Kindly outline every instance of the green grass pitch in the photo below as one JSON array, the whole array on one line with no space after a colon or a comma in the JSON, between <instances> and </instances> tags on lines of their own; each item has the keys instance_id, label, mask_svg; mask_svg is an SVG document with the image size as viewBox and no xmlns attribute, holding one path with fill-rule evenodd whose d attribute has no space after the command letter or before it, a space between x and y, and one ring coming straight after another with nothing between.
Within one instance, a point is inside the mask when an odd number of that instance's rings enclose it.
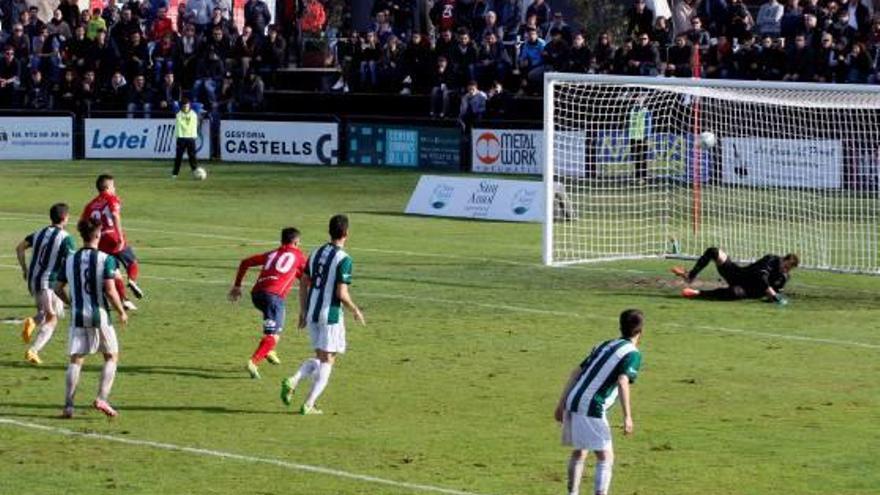
<instances>
[{"instance_id":1,"label":"green grass pitch","mask_svg":"<svg viewBox=\"0 0 880 495\"><path fill-rule=\"evenodd\" d=\"M128 237L142 260L142 284L148 295L121 335L121 364L111 399L122 415L112 422L86 407L94 396L100 358L93 355L81 381L76 419L56 420L63 403L66 319L43 354L43 367L24 364L18 324L0 324L0 494L291 494L401 494L443 489L486 495L563 493L566 457L552 413L565 376L597 341L616 336L615 318L623 308L638 307L647 313L643 371L632 392L637 434L627 439L615 428L616 461L612 494L876 494L880 489L880 277L797 271L788 308L759 302L713 303L679 299L664 261L612 263L564 268L540 267L540 226L405 216L401 213L419 174L399 170L215 165L206 181L170 180L167 162L2 162L0 175L0 321L31 315L33 306L15 266L14 246L28 233L44 225L51 202L68 201L76 215L92 194L95 175L106 170L116 175ZM234 306L225 297L240 258L274 246L281 226L294 225L303 230L305 247L312 248L325 241L327 218L336 212L347 212L353 221L349 249L355 260L352 294L366 312L368 327L349 326L349 352L341 358L321 402L324 417L299 417L278 400L278 384L311 352L305 335L293 329L295 311L289 303L288 327L280 344L281 367L262 365L263 380L250 380L243 366L259 339L259 316L246 299ZM592 485L592 460L584 483L586 493ZM621 423L617 405L609 416L615 426Z\"/></svg>"}]
</instances>

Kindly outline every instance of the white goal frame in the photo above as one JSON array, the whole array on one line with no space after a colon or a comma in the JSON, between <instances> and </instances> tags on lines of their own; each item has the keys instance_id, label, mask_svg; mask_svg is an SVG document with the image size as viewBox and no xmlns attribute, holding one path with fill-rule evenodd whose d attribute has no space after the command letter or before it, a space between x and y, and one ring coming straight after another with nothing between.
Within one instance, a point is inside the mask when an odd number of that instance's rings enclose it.
<instances>
[{"instance_id":1,"label":"white goal frame","mask_svg":"<svg viewBox=\"0 0 880 495\"><path fill-rule=\"evenodd\" d=\"M869 100L869 104L863 108L880 111L880 85L864 85L704 79L580 74L549 72L544 74L544 103L543 108L544 166L543 170L544 212L542 243L543 265L554 266L633 259L668 258L691 258L700 254L692 252L677 252L678 244L671 252L659 245L656 254L607 253L585 259L569 260L554 258L554 232L560 197L558 193L560 185L556 183L556 125L554 111L556 105L554 87L558 84L609 85L660 90L664 88L687 88L702 96L700 87L710 91L726 90L765 90L804 93L805 101L809 101L811 92L818 98L821 92L851 95L856 98ZM812 263L808 259L802 266L833 271L880 274L880 266L861 267L843 267ZM880 192L870 189L867 194L872 213L876 211L875 202L880 202ZM872 237L869 233L867 243L872 245L865 248L875 250L880 249L880 232ZM694 147L700 152L699 136L694 136ZM664 226L664 237L671 240L668 230L668 226ZM560 192L562 201L569 201L564 190ZM873 225L880 231L880 224L872 217ZM880 125L875 125L876 132L880 133ZM878 149L878 161L880 161L880 149Z\"/></svg>"}]
</instances>

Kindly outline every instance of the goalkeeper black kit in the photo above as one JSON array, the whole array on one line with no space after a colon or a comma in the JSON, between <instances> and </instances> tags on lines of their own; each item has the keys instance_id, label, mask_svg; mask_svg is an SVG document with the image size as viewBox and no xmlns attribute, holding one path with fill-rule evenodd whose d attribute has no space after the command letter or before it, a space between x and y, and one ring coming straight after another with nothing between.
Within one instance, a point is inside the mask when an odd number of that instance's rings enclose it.
<instances>
[{"instance_id":1,"label":"goalkeeper black kit","mask_svg":"<svg viewBox=\"0 0 880 495\"><path fill-rule=\"evenodd\" d=\"M720 299L758 298L765 296L768 287L772 287L776 292L781 291L788 279L788 275L784 272L782 258L778 256L768 254L752 264L745 266L740 266L728 259L723 263L717 265L717 271L727 283L729 287L708 291L703 291L701 297ZM718 248L708 248L700 258L688 275L689 280L694 280L703 268L711 261L718 259Z\"/></svg>"}]
</instances>

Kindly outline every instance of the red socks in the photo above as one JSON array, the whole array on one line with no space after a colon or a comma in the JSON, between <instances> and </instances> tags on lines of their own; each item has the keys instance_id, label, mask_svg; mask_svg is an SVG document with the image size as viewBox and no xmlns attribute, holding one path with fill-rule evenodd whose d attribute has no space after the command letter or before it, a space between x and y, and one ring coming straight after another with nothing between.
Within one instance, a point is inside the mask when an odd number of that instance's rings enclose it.
<instances>
[{"instance_id":1,"label":"red socks","mask_svg":"<svg viewBox=\"0 0 880 495\"><path fill-rule=\"evenodd\" d=\"M133 281L137 281L138 277L139 269L139 265L137 261L133 261L133 262L129 264L126 268L127 276L128 274L128 279Z\"/></svg>"},{"instance_id":2,"label":"red socks","mask_svg":"<svg viewBox=\"0 0 880 495\"><path fill-rule=\"evenodd\" d=\"M114 281L115 285L119 298L123 301L126 299L125 284L121 278L117 277Z\"/></svg>"},{"instance_id":3,"label":"red socks","mask_svg":"<svg viewBox=\"0 0 880 495\"><path fill-rule=\"evenodd\" d=\"M269 335L265 335L261 340L258 347L252 356L251 360L255 365L261 361L266 357L266 355L274 349L276 345L276 340L273 336Z\"/></svg>"}]
</instances>

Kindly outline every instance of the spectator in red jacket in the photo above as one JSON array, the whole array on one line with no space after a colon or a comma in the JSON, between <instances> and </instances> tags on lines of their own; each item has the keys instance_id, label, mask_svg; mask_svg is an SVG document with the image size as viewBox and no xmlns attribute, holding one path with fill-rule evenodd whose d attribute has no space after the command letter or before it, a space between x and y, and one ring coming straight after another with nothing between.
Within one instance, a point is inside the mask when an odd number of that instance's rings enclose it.
<instances>
[{"instance_id":1,"label":"spectator in red jacket","mask_svg":"<svg viewBox=\"0 0 880 495\"><path fill-rule=\"evenodd\" d=\"M306 0L306 2L300 20L300 31L306 35L319 36L323 29L326 22L326 13L323 5L317 0Z\"/></svg>"},{"instance_id":2,"label":"spectator in red jacket","mask_svg":"<svg viewBox=\"0 0 880 495\"><path fill-rule=\"evenodd\" d=\"M154 42L161 40L166 34L174 34L176 33L174 25L171 19L167 15L167 7L160 7L157 11L156 19L153 22L151 30L150 29L149 39Z\"/></svg>"}]
</instances>

